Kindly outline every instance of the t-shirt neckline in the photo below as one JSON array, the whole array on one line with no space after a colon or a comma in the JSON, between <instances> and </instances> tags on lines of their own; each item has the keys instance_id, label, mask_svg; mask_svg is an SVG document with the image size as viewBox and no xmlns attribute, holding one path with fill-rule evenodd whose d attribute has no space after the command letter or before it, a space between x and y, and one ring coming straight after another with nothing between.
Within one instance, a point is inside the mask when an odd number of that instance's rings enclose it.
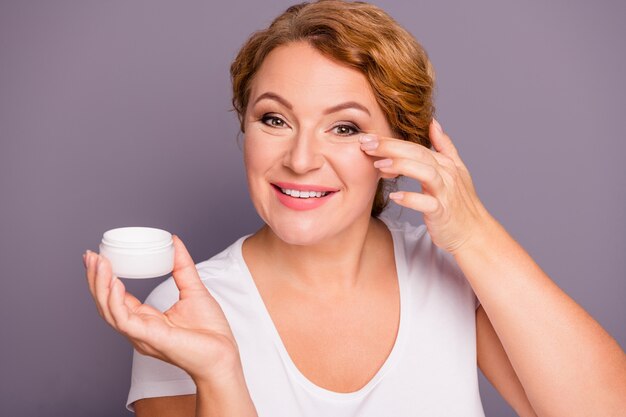
<instances>
[{"instance_id":1,"label":"t-shirt neckline","mask_svg":"<svg viewBox=\"0 0 626 417\"><path fill-rule=\"evenodd\" d=\"M249 288L250 300L258 311L264 326L275 346L285 366L298 383L316 396L332 400L354 400L364 397L377 385L395 364L405 346L407 330L410 326L408 322L410 317L408 313L410 311L409 282L407 275L403 241L403 236L398 236L396 232L397 228L391 224L388 219L380 218L385 224L392 235L395 262L400 296L400 319L395 341L391 351L382 365L371 379L357 391L346 393L332 391L317 385L304 376L293 362L285 347L257 288L250 271L243 257L242 249L243 243L250 235L244 236L237 241L234 249L233 254L245 278L245 283Z\"/></svg>"}]
</instances>

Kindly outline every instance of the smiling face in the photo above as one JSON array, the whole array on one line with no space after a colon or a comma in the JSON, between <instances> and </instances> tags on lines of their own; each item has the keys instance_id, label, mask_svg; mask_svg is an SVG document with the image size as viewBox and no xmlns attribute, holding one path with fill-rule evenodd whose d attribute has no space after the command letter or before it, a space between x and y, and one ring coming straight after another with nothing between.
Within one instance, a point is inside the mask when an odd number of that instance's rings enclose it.
<instances>
[{"instance_id":1,"label":"smiling face","mask_svg":"<svg viewBox=\"0 0 626 417\"><path fill-rule=\"evenodd\" d=\"M380 174L373 166L373 159L361 151L358 139L362 133L374 133L384 136L392 136L392 132L365 76L358 71L328 59L307 43L299 42L278 47L268 54L253 80L245 118L244 157L251 200L260 216L278 237L288 243L302 245L318 243L334 236L360 221L367 223Z\"/></svg>"}]
</instances>

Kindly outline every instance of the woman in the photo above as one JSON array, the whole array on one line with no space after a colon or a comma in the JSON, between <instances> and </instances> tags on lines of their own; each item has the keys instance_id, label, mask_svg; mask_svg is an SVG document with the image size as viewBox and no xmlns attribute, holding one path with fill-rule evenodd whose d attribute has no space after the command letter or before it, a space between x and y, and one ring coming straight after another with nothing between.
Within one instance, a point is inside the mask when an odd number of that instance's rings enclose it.
<instances>
[{"instance_id":1,"label":"woman","mask_svg":"<svg viewBox=\"0 0 626 417\"><path fill-rule=\"evenodd\" d=\"M120 280L112 276L109 261L93 252L86 252L87 279L100 313L109 324L128 338L136 349L129 402L139 416L225 415L310 416L482 416L475 364L521 416L618 415L626 409L626 357L616 342L579 306L561 291L492 217L478 199L469 174L449 137L432 117L433 72L425 53L413 38L381 10L368 4L325 1L292 7L246 43L231 67L235 107L240 118L250 196L265 226L251 236L245 236L214 257L196 266L177 236L174 276L155 289L144 305L126 291ZM385 205L388 185L400 174L420 182L423 192L393 192L387 196L398 204L423 213L425 225L418 227L378 218Z\"/></svg>"}]
</instances>

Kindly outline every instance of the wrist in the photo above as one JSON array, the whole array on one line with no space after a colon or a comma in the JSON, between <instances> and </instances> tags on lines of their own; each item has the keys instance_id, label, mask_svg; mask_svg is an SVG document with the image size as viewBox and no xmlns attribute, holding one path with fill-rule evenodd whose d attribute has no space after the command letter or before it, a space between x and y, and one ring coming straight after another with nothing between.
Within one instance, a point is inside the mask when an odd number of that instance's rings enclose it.
<instances>
[{"instance_id":1,"label":"wrist","mask_svg":"<svg viewBox=\"0 0 626 417\"><path fill-rule=\"evenodd\" d=\"M215 387L216 388L221 385L226 385L231 384L243 377L243 372L242 365L239 353L237 349L233 349L220 354L219 361L213 363L209 366L206 366L202 369L190 374L192 378L197 386Z\"/></svg>"},{"instance_id":2,"label":"wrist","mask_svg":"<svg viewBox=\"0 0 626 417\"><path fill-rule=\"evenodd\" d=\"M476 222L471 232L466 240L457 248L451 254L456 258L467 256L481 252L487 251L498 239L499 233L503 230L498 221L485 210L484 210L480 216L480 220Z\"/></svg>"},{"instance_id":3,"label":"wrist","mask_svg":"<svg viewBox=\"0 0 626 417\"><path fill-rule=\"evenodd\" d=\"M256 417L257 415L254 404L249 393L241 365L219 374L213 373L209 379L204 378L194 379L197 388L196 399L196 416L218 416L245 417Z\"/></svg>"}]
</instances>

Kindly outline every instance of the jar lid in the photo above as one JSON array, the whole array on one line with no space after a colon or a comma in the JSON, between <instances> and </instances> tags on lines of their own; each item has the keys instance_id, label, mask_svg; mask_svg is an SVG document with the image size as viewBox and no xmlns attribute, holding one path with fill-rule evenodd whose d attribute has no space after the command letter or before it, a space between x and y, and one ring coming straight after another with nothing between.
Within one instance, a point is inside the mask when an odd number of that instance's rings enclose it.
<instances>
[{"instance_id":1,"label":"jar lid","mask_svg":"<svg viewBox=\"0 0 626 417\"><path fill-rule=\"evenodd\" d=\"M156 249L168 246L173 243L171 234L167 231L155 228L145 227L123 227L106 231L103 235L102 243L112 248L129 249Z\"/></svg>"}]
</instances>

